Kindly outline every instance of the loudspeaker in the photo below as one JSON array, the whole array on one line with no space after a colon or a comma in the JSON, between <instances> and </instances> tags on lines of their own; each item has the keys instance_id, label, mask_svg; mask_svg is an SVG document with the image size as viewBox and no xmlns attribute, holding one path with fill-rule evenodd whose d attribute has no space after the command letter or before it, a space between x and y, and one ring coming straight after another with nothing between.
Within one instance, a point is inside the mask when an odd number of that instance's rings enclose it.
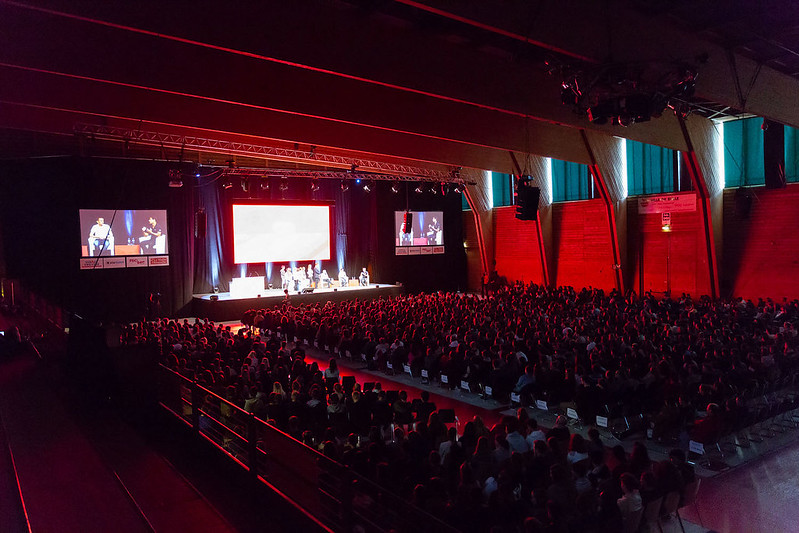
<instances>
[{"instance_id":1,"label":"loudspeaker","mask_svg":"<svg viewBox=\"0 0 799 533\"><path fill-rule=\"evenodd\" d=\"M202 207L195 212L195 237L198 239L203 239L206 237L207 219L205 210Z\"/></svg>"},{"instance_id":2,"label":"loudspeaker","mask_svg":"<svg viewBox=\"0 0 799 533\"><path fill-rule=\"evenodd\" d=\"M748 189L742 188L738 188L735 194L735 211L737 216L742 219L747 219L749 218L753 202L753 195Z\"/></svg>"},{"instance_id":3,"label":"loudspeaker","mask_svg":"<svg viewBox=\"0 0 799 533\"><path fill-rule=\"evenodd\" d=\"M213 301L218 301L219 297L217 294L213 294L210 296L210 300Z\"/></svg>"},{"instance_id":4,"label":"loudspeaker","mask_svg":"<svg viewBox=\"0 0 799 533\"><path fill-rule=\"evenodd\" d=\"M308 294L313 293L314 289L313 287L305 287L307 288L303 288L301 292L303 294Z\"/></svg>"},{"instance_id":5,"label":"loudspeaker","mask_svg":"<svg viewBox=\"0 0 799 533\"><path fill-rule=\"evenodd\" d=\"M403 216L404 233L409 234L412 232L413 224L413 216L411 212L405 212Z\"/></svg>"},{"instance_id":6,"label":"loudspeaker","mask_svg":"<svg viewBox=\"0 0 799 533\"><path fill-rule=\"evenodd\" d=\"M762 127L763 131L764 145L764 170L765 184L766 188L786 188L785 162L784 125L770 121L764 120Z\"/></svg>"},{"instance_id":7,"label":"loudspeaker","mask_svg":"<svg viewBox=\"0 0 799 533\"><path fill-rule=\"evenodd\" d=\"M517 180L516 195L517 206L516 213L516 218L520 220L536 220L537 216L538 206L540 198L540 188L532 186L533 182L531 176L522 176Z\"/></svg>"}]
</instances>

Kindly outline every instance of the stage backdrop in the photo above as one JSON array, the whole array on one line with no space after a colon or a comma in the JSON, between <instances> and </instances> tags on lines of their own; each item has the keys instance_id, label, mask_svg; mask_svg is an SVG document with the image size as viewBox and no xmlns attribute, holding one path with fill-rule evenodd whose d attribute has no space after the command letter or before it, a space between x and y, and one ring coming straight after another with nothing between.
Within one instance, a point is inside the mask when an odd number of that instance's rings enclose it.
<instances>
[{"instance_id":1,"label":"stage backdrop","mask_svg":"<svg viewBox=\"0 0 799 533\"><path fill-rule=\"evenodd\" d=\"M181 188L168 188L168 171L179 167L178 163L117 159L62 157L0 162L0 217L7 274L66 310L95 320L136 320L150 309L149 295L159 293L162 315L189 315L192 294L211 292L214 287L227 292L230 278L242 275L266 275L278 287L280 264L233 265L231 204L238 199L273 201L332 201L333 214L331 259L320 265L334 278L342 266L350 276L356 276L363 266L369 269L373 283L402 283L411 290L464 290L466 279L460 195L416 194L402 183L399 194L390 192L390 182L377 182L369 193L351 179L345 192L338 180L320 180L318 190L311 191L311 179L286 179L287 190L281 190L282 179L251 179L246 193L236 177L231 188L221 189L220 172L203 168L201 178L193 178L194 166L183 165L185 186ZM99 270L79 270L79 260L84 239L79 227L78 209L164 209L168 211L169 266ZM445 255L395 257L394 211L407 209L418 211L443 211ZM204 207L207 221L205 235L195 236L195 213ZM261 181L268 182L269 188L261 187Z\"/></svg>"},{"instance_id":2,"label":"stage backdrop","mask_svg":"<svg viewBox=\"0 0 799 533\"><path fill-rule=\"evenodd\" d=\"M356 277L364 266L369 270L372 283L401 283L411 290L456 290L465 288L465 257L461 216L460 194L433 195L428 192L419 195L411 191L406 199L405 183L401 185L399 194L390 191L391 182L372 183L369 193L363 187L364 183L348 180L344 191L339 180L318 180L317 190L312 190L312 180L304 178L266 178L250 179L246 192L240 187L240 178L233 178L231 188L221 189L218 179L210 186L200 183L198 204L205 208L207 219L207 239L198 243L194 285L195 293L208 293L216 287L222 292L228 292L230 277L248 275L263 275L276 287L280 286L280 267L290 263L233 265L232 204L240 201L289 202L329 202L333 210L330 260L321 262L320 267L335 279L340 268L344 268L350 277ZM395 257L394 210L405 210L406 206L415 211L443 211L445 254L431 256ZM307 266L307 262L300 262L300 266Z\"/></svg>"}]
</instances>

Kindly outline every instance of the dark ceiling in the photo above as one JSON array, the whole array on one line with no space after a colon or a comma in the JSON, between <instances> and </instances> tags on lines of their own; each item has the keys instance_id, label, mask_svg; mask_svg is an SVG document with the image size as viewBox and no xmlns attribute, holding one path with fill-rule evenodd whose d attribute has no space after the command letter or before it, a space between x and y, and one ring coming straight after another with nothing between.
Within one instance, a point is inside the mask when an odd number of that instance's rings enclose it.
<instances>
[{"instance_id":1,"label":"dark ceiling","mask_svg":"<svg viewBox=\"0 0 799 533\"><path fill-rule=\"evenodd\" d=\"M512 172L511 153L544 155L577 162L589 161L581 130L624 137L681 150L687 149L677 120L669 108L629 127L595 123L562 102L562 83L571 75L589 101L636 92L669 93L675 74L689 68L696 88L660 99L693 121L753 114L799 127L799 56L797 52L799 8L791 2L745 2L610 0L553 1L325 0L302 2L268 1L244 4L181 2L77 2L65 0L0 1L0 158L90 150L103 155L126 153L135 145L140 157L161 157L183 147L184 156L201 161L239 158L257 166L302 165L306 168L331 166L325 161L307 161L307 153L356 158L380 171L399 163L444 174L459 166ZM273 157L275 148L293 149L298 157ZM86 142L86 124L95 132Z\"/></svg>"}]
</instances>

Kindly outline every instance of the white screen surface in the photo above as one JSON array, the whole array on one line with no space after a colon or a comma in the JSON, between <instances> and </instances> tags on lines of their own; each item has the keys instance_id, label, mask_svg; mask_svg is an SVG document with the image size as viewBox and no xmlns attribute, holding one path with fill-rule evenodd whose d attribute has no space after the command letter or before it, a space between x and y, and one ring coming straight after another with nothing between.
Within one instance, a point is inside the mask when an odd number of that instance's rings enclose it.
<instances>
[{"instance_id":1,"label":"white screen surface","mask_svg":"<svg viewBox=\"0 0 799 533\"><path fill-rule=\"evenodd\" d=\"M330 205L265 205L233 204L234 264L321 260L330 260Z\"/></svg>"}]
</instances>

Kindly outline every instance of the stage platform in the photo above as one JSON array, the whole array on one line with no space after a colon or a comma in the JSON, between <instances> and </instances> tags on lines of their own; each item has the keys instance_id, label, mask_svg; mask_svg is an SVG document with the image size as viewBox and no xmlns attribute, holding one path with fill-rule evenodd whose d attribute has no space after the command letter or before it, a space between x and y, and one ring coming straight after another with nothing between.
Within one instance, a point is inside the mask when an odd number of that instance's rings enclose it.
<instances>
[{"instance_id":1,"label":"stage platform","mask_svg":"<svg viewBox=\"0 0 799 533\"><path fill-rule=\"evenodd\" d=\"M264 289L261 294L253 297L235 298L228 292L216 294L197 294L193 296L192 306L193 316L207 318L216 322L223 321L240 320L247 309L268 308L281 305L286 296L281 289ZM356 299L372 299L380 297L396 296L402 293L403 289L402 285L378 284L371 284L367 286L353 286L315 289L309 293L298 293L294 291L289 291L290 301L292 305L323 303L328 301L337 302ZM218 297L212 301L212 296Z\"/></svg>"}]
</instances>

